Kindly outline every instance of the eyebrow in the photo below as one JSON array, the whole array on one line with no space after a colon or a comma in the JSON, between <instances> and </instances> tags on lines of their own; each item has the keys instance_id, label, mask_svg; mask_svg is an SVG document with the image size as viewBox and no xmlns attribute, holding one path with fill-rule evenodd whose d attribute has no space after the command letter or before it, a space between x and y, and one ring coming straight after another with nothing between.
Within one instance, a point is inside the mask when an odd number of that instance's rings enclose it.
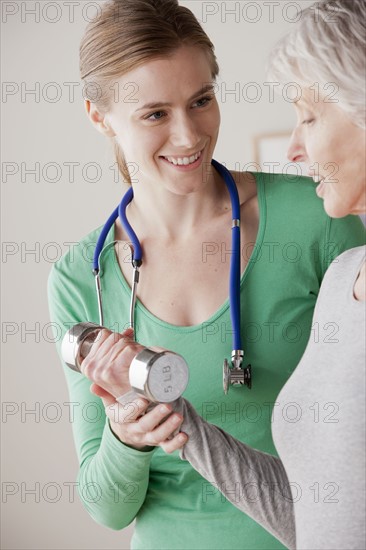
<instances>
[{"instance_id":1,"label":"eyebrow","mask_svg":"<svg viewBox=\"0 0 366 550\"><path fill-rule=\"evenodd\" d=\"M171 107L173 103L165 102L153 102L151 103L145 104L144 106L136 110L135 113L146 109L158 109L164 107ZM187 101L191 101L197 97L203 94L214 90L214 85L212 84L208 84L204 86L200 89L200 90L193 94Z\"/></svg>"},{"instance_id":2,"label":"eyebrow","mask_svg":"<svg viewBox=\"0 0 366 550\"><path fill-rule=\"evenodd\" d=\"M300 106L304 105L310 107L312 106L310 101L305 97L304 98L303 95L299 98L299 100L293 103L297 106L300 105Z\"/></svg>"}]
</instances>

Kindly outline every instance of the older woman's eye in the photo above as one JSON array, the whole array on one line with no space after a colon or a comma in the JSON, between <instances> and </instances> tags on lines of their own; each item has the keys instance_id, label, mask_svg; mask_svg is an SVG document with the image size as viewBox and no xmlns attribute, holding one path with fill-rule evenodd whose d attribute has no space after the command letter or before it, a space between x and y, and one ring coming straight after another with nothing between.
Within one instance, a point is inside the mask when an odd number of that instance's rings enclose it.
<instances>
[{"instance_id":1,"label":"older woman's eye","mask_svg":"<svg viewBox=\"0 0 366 550\"><path fill-rule=\"evenodd\" d=\"M309 124L313 123L315 119L313 118L309 118L311 119L307 119L303 120L301 124L309 125Z\"/></svg>"}]
</instances>

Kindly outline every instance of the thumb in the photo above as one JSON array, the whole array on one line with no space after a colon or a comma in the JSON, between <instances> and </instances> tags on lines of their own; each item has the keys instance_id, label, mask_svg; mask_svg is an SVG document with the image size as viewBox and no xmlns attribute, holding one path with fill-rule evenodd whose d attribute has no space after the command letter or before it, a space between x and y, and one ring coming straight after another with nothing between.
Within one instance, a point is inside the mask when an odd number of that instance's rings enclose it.
<instances>
[{"instance_id":1,"label":"thumb","mask_svg":"<svg viewBox=\"0 0 366 550\"><path fill-rule=\"evenodd\" d=\"M158 353L167 351L166 348L164 348L156 346L149 346L149 349Z\"/></svg>"},{"instance_id":2,"label":"thumb","mask_svg":"<svg viewBox=\"0 0 366 550\"><path fill-rule=\"evenodd\" d=\"M90 392L97 396L101 398L105 407L109 406L115 403L116 402L115 397L98 385L94 383L93 383L90 388Z\"/></svg>"}]
</instances>

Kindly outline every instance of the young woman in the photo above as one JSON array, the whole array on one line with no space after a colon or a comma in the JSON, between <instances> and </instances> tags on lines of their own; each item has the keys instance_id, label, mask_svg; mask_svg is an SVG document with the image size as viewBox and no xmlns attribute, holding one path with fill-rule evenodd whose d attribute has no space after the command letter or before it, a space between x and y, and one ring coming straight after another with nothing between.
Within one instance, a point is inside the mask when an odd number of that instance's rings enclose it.
<instances>
[{"instance_id":1,"label":"young woman","mask_svg":"<svg viewBox=\"0 0 366 550\"><path fill-rule=\"evenodd\" d=\"M231 326L228 299L232 219L230 198L222 175L211 163L220 127L220 113L213 89L218 68L212 44L191 12L173 0L121 0L104 2L99 18L88 26L80 48L81 77L87 84L86 112L94 126L114 143L121 173L132 186L133 198L126 210L127 218L139 239L143 254L137 296L135 338L146 346L160 346L182 354L190 366L190 382L184 395L203 416L235 437L264 452L274 454L270 417L273 403L302 356L310 334L313 311L323 276L334 255L364 243L364 229L356 217L333 220L324 213L311 179L264 174L232 173L240 200L242 250L241 261L241 322L246 364L253 364L253 389L233 388L225 397L222 388L222 360L231 354ZM243 514L207 484L188 462L182 462L177 453L168 455L161 450L177 447L187 438L183 434L167 439L182 422L182 414L171 414L172 406L159 406L142 416L148 405L144 400L133 401L130 408L117 407L115 399L128 389L128 369L133 356L144 347L131 340L133 333L127 330L117 338L107 329L81 366L85 377L64 367L72 402L83 404L75 412L73 431L80 464L79 493L86 508L96 521L114 529L122 529L137 518L132 548L163 548L257 549L282 548L282 544L248 516ZM51 319L65 330L80 321L100 322L92 267L83 252L94 246L101 232L100 227L81 240L78 246L54 265L49 282ZM105 327L120 333L129 322L131 266L127 236L118 218L109 232L100 258ZM224 254L208 254L206 244L215 243ZM90 419L87 413L91 405L99 413ZM328 326L320 327L330 337ZM253 423L253 406L257 412Z\"/></svg>"},{"instance_id":2,"label":"young woman","mask_svg":"<svg viewBox=\"0 0 366 550\"><path fill-rule=\"evenodd\" d=\"M188 403L182 400L176 409L185 417L182 428L190 437L181 454L235 505L265 526L290 548L307 549L362 549L366 548L365 525L365 410L366 308L365 245L342 253L330 266L323 280L313 317L313 327L323 327L329 322L335 329L336 337L332 339L310 339L299 365L276 399L272 419L274 440L280 459L253 449L234 439L218 428L203 422ZM294 130L288 152L289 160L308 163L310 173L318 183L316 193L323 201L325 211L333 218L366 213L365 67L366 22L366 4L361 0L332 0L319 3L304 11L300 23L289 35L280 41L271 58L271 76L276 81L294 80L301 84L302 92L295 104L298 122ZM326 95L314 96L314 81L324 90L328 81L339 86L338 103L330 103ZM175 441L168 450L179 447Z\"/></svg>"}]
</instances>

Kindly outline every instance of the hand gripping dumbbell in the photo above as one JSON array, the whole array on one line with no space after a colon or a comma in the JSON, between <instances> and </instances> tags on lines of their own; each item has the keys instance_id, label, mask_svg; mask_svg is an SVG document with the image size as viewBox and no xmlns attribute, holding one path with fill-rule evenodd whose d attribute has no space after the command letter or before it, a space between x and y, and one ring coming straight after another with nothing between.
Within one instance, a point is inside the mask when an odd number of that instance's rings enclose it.
<instances>
[{"instance_id":1,"label":"hand gripping dumbbell","mask_svg":"<svg viewBox=\"0 0 366 550\"><path fill-rule=\"evenodd\" d=\"M182 356L174 352L168 351L157 352L147 348L136 355L132 361L129 371L129 379L132 390L121 396L114 396L118 402L125 404L141 396L153 403L169 403L174 401L182 395L188 383L189 376L188 365ZM62 356L67 366L76 371L81 372L80 365L89 353L92 345L96 340L100 332L105 327L89 322L83 322L73 326L65 335L62 342L61 350Z\"/></svg>"}]
</instances>

